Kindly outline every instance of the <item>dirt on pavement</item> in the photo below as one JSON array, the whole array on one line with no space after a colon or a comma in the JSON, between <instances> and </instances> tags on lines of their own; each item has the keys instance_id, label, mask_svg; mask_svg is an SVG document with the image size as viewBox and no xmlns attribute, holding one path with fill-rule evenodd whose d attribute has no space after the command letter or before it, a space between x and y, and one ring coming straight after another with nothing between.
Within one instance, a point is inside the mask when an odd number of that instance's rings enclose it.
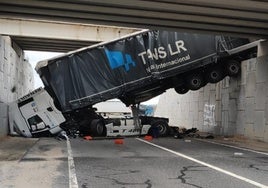
<instances>
[{"instance_id":1,"label":"dirt on pavement","mask_svg":"<svg viewBox=\"0 0 268 188\"><path fill-rule=\"evenodd\" d=\"M8 137L1 138L0 141L0 161L13 161L20 160L27 152L39 139L37 138L30 138L16 137L12 137L6 136Z\"/></svg>"}]
</instances>

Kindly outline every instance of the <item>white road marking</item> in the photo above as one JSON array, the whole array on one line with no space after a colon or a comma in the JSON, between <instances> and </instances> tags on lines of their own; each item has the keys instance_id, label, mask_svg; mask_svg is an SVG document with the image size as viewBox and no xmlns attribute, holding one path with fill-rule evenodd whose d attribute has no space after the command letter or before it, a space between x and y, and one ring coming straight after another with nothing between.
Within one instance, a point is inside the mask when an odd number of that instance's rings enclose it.
<instances>
[{"instance_id":1,"label":"white road marking","mask_svg":"<svg viewBox=\"0 0 268 188\"><path fill-rule=\"evenodd\" d=\"M67 145L68 155L68 161L69 177L69 188L78 188L78 184L77 179L75 168L73 157L71 146L68 136L65 136Z\"/></svg>"},{"instance_id":2,"label":"white road marking","mask_svg":"<svg viewBox=\"0 0 268 188\"><path fill-rule=\"evenodd\" d=\"M246 151L253 152L258 154L267 155L268 157L268 153L264 152L261 152L245 148L238 147L236 146L232 146L227 144L219 143L211 141L203 140L199 139L195 139L202 142L212 143L213 144L220 145L228 147L237 149Z\"/></svg>"},{"instance_id":3,"label":"white road marking","mask_svg":"<svg viewBox=\"0 0 268 188\"><path fill-rule=\"evenodd\" d=\"M176 155L181 157L192 161L197 163L215 170L233 177L246 182L255 186L263 188L268 188L268 186L254 181L241 176L225 170L220 168L213 165L211 165L202 161L200 161L196 159L183 154L169 149L158 145L144 140L139 138L135 138L140 141L158 148Z\"/></svg>"}]
</instances>

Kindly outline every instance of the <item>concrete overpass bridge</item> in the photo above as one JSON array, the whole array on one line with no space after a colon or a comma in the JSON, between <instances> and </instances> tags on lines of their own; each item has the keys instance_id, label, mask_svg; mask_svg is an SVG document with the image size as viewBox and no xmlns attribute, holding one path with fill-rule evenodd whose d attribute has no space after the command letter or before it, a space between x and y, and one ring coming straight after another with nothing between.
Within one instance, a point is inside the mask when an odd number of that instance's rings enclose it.
<instances>
[{"instance_id":1,"label":"concrete overpass bridge","mask_svg":"<svg viewBox=\"0 0 268 188\"><path fill-rule=\"evenodd\" d=\"M78 0L74 1L66 0L49 1L45 0L0 0L0 25L5 27L0 27L0 33L9 35L24 49L58 51L66 51L123 35L134 30L109 27L108 26L157 29L183 31L199 33L205 33L231 35L243 37L264 38L268 38L268 2L260 0L239 0L235 1L231 0L191 0L183 1L159 0L155 1L145 0L112 0L108 1L104 0ZM107 25L107 27L89 25L87 24Z\"/></svg>"},{"instance_id":2,"label":"concrete overpass bridge","mask_svg":"<svg viewBox=\"0 0 268 188\"><path fill-rule=\"evenodd\" d=\"M66 0L49 1L45 0L26 0L22 1L18 0L0 0L0 15L9 17L38 19L39 20L48 20L59 21L108 25L140 28L165 29L191 31L198 33L202 32L219 33L227 35L238 35L259 37L263 38L267 38L268 28L267 24L268 20L268 2L261 0L212 0L188 0L186 1L178 0L112 0L108 1L104 0L78 0L74 1Z\"/></svg>"},{"instance_id":3,"label":"concrete overpass bridge","mask_svg":"<svg viewBox=\"0 0 268 188\"><path fill-rule=\"evenodd\" d=\"M88 45L122 36L128 33L144 28L170 30L201 33L219 34L255 38L268 38L268 2L261 0L189 0L185 1L179 0L108 0L59 0L55 1L49 0L0 0L0 34L10 36L12 40L0 37L0 119L4 127L0 127L0 135L7 132L7 103L26 93L30 89L32 82L28 65L24 63L23 50L39 50L64 52ZM266 141L268 137L268 98L267 94L268 82L267 74L268 68L267 64L268 60L266 57L256 60L248 61L242 64L242 75L241 80L226 80L215 86L208 86L197 93L191 93L183 98L177 98L169 94L166 98L173 99L186 108L181 110L173 101L170 105L164 100L161 101L168 113L175 108L184 112L184 116L171 120L175 122L181 122L192 126L204 123L203 113L205 104L214 106L216 110L215 117L216 124L208 129L201 127L202 130L207 130L226 135L239 134ZM183 117L193 117L186 121ZM179 101L188 101L185 105ZM264 53L268 52L267 48ZM95 24L104 26L97 26Z\"/></svg>"}]
</instances>

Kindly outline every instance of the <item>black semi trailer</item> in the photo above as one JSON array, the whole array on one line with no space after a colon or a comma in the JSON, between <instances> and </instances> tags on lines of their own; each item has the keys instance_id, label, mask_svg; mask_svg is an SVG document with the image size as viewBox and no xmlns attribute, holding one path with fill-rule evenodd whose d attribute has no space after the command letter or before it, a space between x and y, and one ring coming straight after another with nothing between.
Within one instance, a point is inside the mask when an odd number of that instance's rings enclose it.
<instances>
[{"instance_id":1,"label":"black semi trailer","mask_svg":"<svg viewBox=\"0 0 268 188\"><path fill-rule=\"evenodd\" d=\"M226 76L235 76L239 74L240 70L240 62L256 55L256 47L258 42L251 42L247 39L243 39L230 37L198 34L194 34L165 31L154 31L144 30L113 41L106 42L76 50L54 58L39 62L36 67L36 70L39 74L45 86L45 89L54 100L57 107L65 116L66 122L61 126L66 128L71 126L88 127L94 135L103 135L105 128L103 118L94 111L92 105L109 99L118 98L128 106L133 106L161 94L170 88L174 88L178 94L184 94L191 90L197 90L209 83L215 83L220 81ZM134 116L139 116L135 112ZM138 120L135 124L139 124Z\"/></svg>"}]
</instances>

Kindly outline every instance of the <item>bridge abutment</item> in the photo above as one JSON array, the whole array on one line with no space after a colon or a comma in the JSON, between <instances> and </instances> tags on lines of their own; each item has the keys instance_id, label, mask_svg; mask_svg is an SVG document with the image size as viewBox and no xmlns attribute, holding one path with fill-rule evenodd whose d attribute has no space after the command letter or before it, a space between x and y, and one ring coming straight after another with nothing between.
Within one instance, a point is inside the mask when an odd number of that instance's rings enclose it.
<instances>
[{"instance_id":1,"label":"bridge abutment","mask_svg":"<svg viewBox=\"0 0 268 188\"><path fill-rule=\"evenodd\" d=\"M160 98L156 111L156 116L164 116L170 118L170 124L176 126L188 128L196 127L201 131L214 133L215 135L228 136L241 135L249 138L256 139L268 142L268 59L267 55L241 62L241 75L236 78L227 77L217 84L209 84L197 91L191 91L184 95L177 94L173 89L169 90L163 95Z\"/></svg>"},{"instance_id":2,"label":"bridge abutment","mask_svg":"<svg viewBox=\"0 0 268 188\"><path fill-rule=\"evenodd\" d=\"M33 70L29 62L25 59L23 50L21 50L19 46L12 42L9 36L0 36L0 137L7 135L8 131L8 103L13 101L29 92L29 91L33 90L34 86L33 74Z\"/></svg>"}]
</instances>

